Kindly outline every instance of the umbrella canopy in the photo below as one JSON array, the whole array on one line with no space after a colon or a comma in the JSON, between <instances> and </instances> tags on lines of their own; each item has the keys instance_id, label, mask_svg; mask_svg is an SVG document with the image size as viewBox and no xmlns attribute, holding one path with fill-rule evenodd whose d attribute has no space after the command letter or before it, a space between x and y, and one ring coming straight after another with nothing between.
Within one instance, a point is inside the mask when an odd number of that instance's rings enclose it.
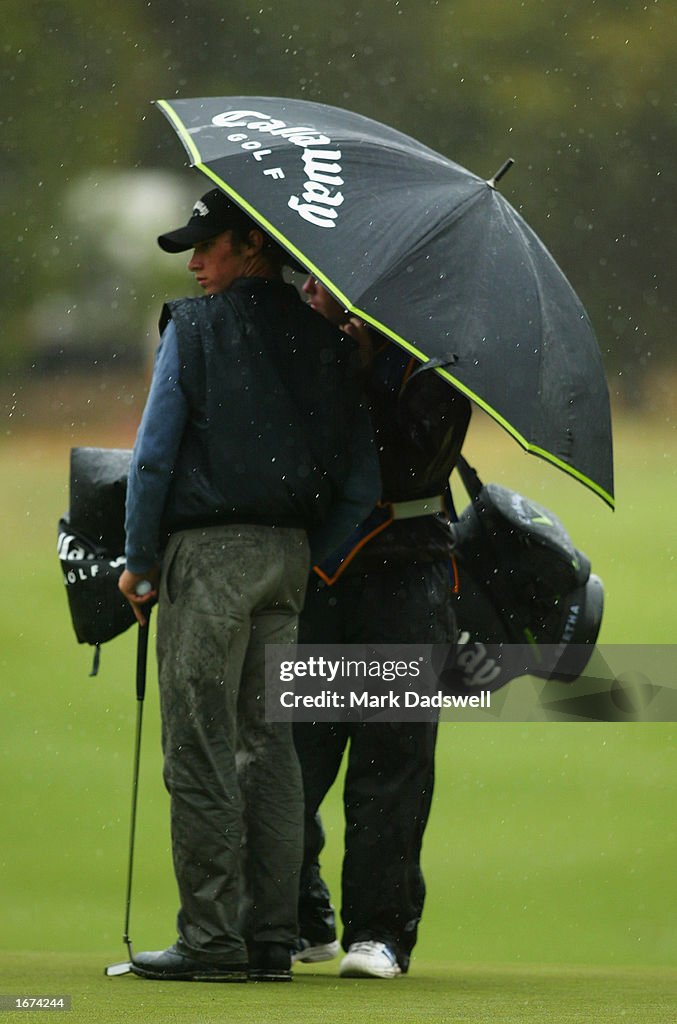
<instances>
[{"instance_id":1,"label":"umbrella canopy","mask_svg":"<svg viewBox=\"0 0 677 1024\"><path fill-rule=\"evenodd\" d=\"M332 292L344 306L412 353L480 406L529 451L553 463L587 485L613 507L612 439L608 391L596 338L581 302L548 250L495 186L408 136L361 115L319 103L268 97L217 97L157 101L184 144L192 165L216 183Z\"/></svg>"}]
</instances>

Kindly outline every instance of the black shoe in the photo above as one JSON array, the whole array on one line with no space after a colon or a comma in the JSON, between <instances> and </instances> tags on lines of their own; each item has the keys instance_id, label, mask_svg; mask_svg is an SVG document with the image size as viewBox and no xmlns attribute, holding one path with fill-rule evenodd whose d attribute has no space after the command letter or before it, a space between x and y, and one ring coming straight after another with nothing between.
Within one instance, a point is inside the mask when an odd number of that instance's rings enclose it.
<instances>
[{"instance_id":1,"label":"black shoe","mask_svg":"<svg viewBox=\"0 0 677 1024\"><path fill-rule=\"evenodd\" d=\"M249 951L249 981L279 982L291 982L292 978L291 969L291 952L288 946L275 943L261 943L250 946Z\"/></svg>"},{"instance_id":2,"label":"black shoe","mask_svg":"<svg viewBox=\"0 0 677 1024\"><path fill-rule=\"evenodd\" d=\"M248 968L246 963L219 964L199 961L181 954L174 945L163 951L142 952L134 955L131 965L131 972L138 976L147 979L171 981L247 982Z\"/></svg>"}]
</instances>

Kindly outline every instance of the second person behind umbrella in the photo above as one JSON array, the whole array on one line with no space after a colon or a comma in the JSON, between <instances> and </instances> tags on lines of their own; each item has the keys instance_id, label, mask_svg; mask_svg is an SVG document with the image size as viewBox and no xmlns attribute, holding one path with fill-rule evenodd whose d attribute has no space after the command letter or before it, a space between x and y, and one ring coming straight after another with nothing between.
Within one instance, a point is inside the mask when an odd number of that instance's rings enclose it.
<instances>
[{"instance_id":1,"label":"second person behind umbrella","mask_svg":"<svg viewBox=\"0 0 677 1024\"><path fill-rule=\"evenodd\" d=\"M329 558L314 566L300 619L299 641L308 644L444 644L456 641L451 572L452 536L443 498L468 427L471 409L468 400L433 372L424 369L400 347L352 318L317 280L310 276L303 287L313 308L359 341L364 365L365 391L381 467L382 495L378 506L347 542ZM346 747L348 756L343 796L346 820L342 881L343 957L340 967L341 976L393 978L407 971L424 903L425 886L420 864L421 847L433 793L436 721L405 723L294 723L294 738L301 765L305 796L305 844L299 903L300 940L294 959L309 963L332 958L339 950L330 893L320 873L319 856L325 842L318 810L335 779Z\"/></svg>"}]
</instances>

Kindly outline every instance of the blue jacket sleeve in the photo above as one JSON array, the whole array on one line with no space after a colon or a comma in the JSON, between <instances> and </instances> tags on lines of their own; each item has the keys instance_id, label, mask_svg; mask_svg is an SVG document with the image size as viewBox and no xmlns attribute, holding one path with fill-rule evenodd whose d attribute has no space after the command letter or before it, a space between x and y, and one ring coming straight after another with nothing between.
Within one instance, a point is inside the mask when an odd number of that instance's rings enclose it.
<instances>
[{"instance_id":1,"label":"blue jacket sleeve","mask_svg":"<svg viewBox=\"0 0 677 1024\"><path fill-rule=\"evenodd\" d=\"M131 462L126 501L126 556L127 568L134 573L143 573L156 564L160 557L160 525L172 474L188 415L187 403L179 382L179 369L178 340L174 324L171 320L165 328L156 357L149 394L137 435Z\"/></svg>"},{"instance_id":2,"label":"blue jacket sleeve","mask_svg":"<svg viewBox=\"0 0 677 1024\"><path fill-rule=\"evenodd\" d=\"M380 470L369 417L365 406L361 405L355 421L355 428L351 436L351 470L338 500L331 509L325 523L308 534L311 553L311 564L316 565L338 548L373 509L380 497L381 489Z\"/></svg>"}]
</instances>

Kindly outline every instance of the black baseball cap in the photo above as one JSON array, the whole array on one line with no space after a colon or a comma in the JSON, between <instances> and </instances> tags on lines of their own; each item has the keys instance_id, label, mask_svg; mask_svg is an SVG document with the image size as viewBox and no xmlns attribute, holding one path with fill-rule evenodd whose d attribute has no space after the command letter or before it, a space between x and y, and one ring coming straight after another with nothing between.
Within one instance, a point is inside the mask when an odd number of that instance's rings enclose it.
<instances>
[{"instance_id":1,"label":"black baseball cap","mask_svg":"<svg viewBox=\"0 0 677 1024\"><path fill-rule=\"evenodd\" d=\"M231 228L247 232L258 225L239 207L231 201L221 189L214 188L202 196L194 205L190 219L186 225L158 236L158 244L167 253L177 253L189 250L197 244L208 240Z\"/></svg>"}]
</instances>

